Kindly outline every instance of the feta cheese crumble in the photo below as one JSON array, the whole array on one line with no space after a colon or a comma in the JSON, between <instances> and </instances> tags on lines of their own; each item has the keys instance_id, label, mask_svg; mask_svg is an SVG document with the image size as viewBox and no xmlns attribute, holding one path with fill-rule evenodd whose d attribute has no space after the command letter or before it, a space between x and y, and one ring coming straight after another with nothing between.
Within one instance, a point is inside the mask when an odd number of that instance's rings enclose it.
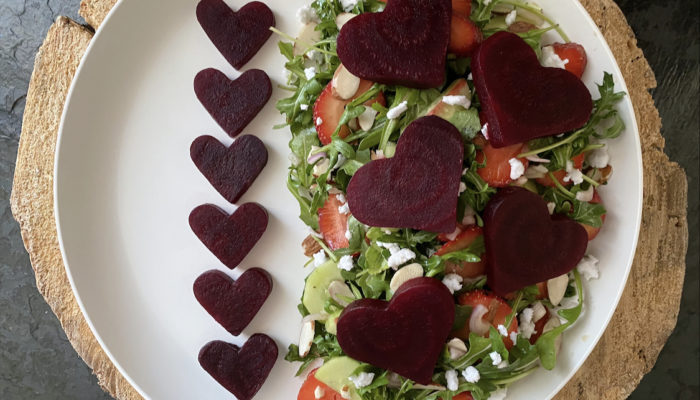
<instances>
[{"instance_id":1,"label":"feta cheese crumble","mask_svg":"<svg viewBox=\"0 0 700 400\"><path fill-rule=\"evenodd\" d=\"M314 391L314 396L316 400L321 399L323 398L325 394L325 390L320 386L317 386Z\"/></svg>"},{"instance_id":2,"label":"feta cheese crumble","mask_svg":"<svg viewBox=\"0 0 700 400\"><path fill-rule=\"evenodd\" d=\"M601 148L595 149L589 152L586 158L590 166L594 168L603 168L607 167L609 163L610 157L607 150L607 147L603 147Z\"/></svg>"},{"instance_id":3,"label":"feta cheese crumble","mask_svg":"<svg viewBox=\"0 0 700 400\"><path fill-rule=\"evenodd\" d=\"M514 9L509 13L506 15L505 20L506 25L508 26L512 25L515 21L517 17L517 10Z\"/></svg>"},{"instance_id":4,"label":"feta cheese crumble","mask_svg":"<svg viewBox=\"0 0 700 400\"><path fill-rule=\"evenodd\" d=\"M599 276L598 259L591 255L585 255L582 259L577 266L579 272L586 280L597 279Z\"/></svg>"},{"instance_id":5,"label":"feta cheese crumble","mask_svg":"<svg viewBox=\"0 0 700 400\"><path fill-rule=\"evenodd\" d=\"M541 55L540 60L541 65L545 67L551 67L556 68L565 69L565 65L570 61L568 59L562 60L556 53L551 45L542 47L542 51Z\"/></svg>"},{"instance_id":6,"label":"feta cheese crumble","mask_svg":"<svg viewBox=\"0 0 700 400\"><path fill-rule=\"evenodd\" d=\"M458 291L462 289L462 285L463 279L460 275L452 273L448 274L443 278L442 283L447 287L451 294L453 294Z\"/></svg>"},{"instance_id":7,"label":"feta cheese crumble","mask_svg":"<svg viewBox=\"0 0 700 400\"><path fill-rule=\"evenodd\" d=\"M499 369L502 369L508 367L509 365L509 364L508 360L503 360L502 362L497 365L498 370Z\"/></svg>"},{"instance_id":8,"label":"feta cheese crumble","mask_svg":"<svg viewBox=\"0 0 700 400\"><path fill-rule=\"evenodd\" d=\"M466 109L470 108L471 103L469 99L465 96L463 95L447 95L442 97L442 102L449 105L458 105L463 107Z\"/></svg>"},{"instance_id":9,"label":"feta cheese crumble","mask_svg":"<svg viewBox=\"0 0 700 400\"><path fill-rule=\"evenodd\" d=\"M349 242L352 238L352 234L350 230L348 229L350 228L348 228L345 233L345 237Z\"/></svg>"},{"instance_id":10,"label":"feta cheese crumble","mask_svg":"<svg viewBox=\"0 0 700 400\"><path fill-rule=\"evenodd\" d=\"M486 140L489 140L488 129L488 122L482 126L481 131L482 134Z\"/></svg>"},{"instance_id":11,"label":"feta cheese crumble","mask_svg":"<svg viewBox=\"0 0 700 400\"><path fill-rule=\"evenodd\" d=\"M345 215L349 214L349 207L347 203L345 203L338 207L338 212L341 214L345 214Z\"/></svg>"},{"instance_id":12,"label":"feta cheese crumble","mask_svg":"<svg viewBox=\"0 0 700 400\"><path fill-rule=\"evenodd\" d=\"M316 68L312 66L304 69L304 73L307 80L310 80L314 78L316 74Z\"/></svg>"},{"instance_id":13,"label":"feta cheese crumble","mask_svg":"<svg viewBox=\"0 0 700 400\"><path fill-rule=\"evenodd\" d=\"M513 344L517 343L517 339L518 333L517 331L512 331L514 332L510 332L509 337Z\"/></svg>"},{"instance_id":14,"label":"feta cheese crumble","mask_svg":"<svg viewBox=\"0 0 700 400\"><path fill-rule=\"evenodd\" d=\"M445 377L447 384L447 389L451 391L455 391L458 390L459 384L457 372L454 370L447 370L445 373Z\"/></svg>"},{"instance_id":15,"label":"feta cheese crumble","mask_svg":"<svg viewBox=\"0 0 700 400\"><path fill-rule=\"evenodd\" d=\"M503 360L502 361L502 356L496 351L492 351L494 352L489 353L489 357L490 357L492 361L492 365L496 366L500 364Z\"/></svg>"},{"instance_id":16,"label":"feta cheese crumble","mask_svg":"<svg viewBox=\"0 0 700 400\"><path fill-rule=\"evenodd\" d=\"M470 72L467 77L467 80L472 81L473 81L473 76L471 72Z\"/></svg>"},{"instance_id":17,"label":"feta cheese crumble","mask_svg":"<svg viewBox=\"0 0 700 400\"><path fill-rule=\"evenodd\" d=\"M465 183L460 181L459 190L458 194L460 195L464 192L466 191L467 187Z\"/></svg>"},{"instance_id":18,"label":"feta cheese crumble","mask_svg":"<svg viewBox=\"0 0 700 400\"><path fill-rule=\"evenodd\" d=\"M500 324L499 324L497 328L497 329L502 336L506 337L508 336L508 332L506 327L504 325Z\"/></svg>"},{"instance_id":19,"label":"feta cheese crumble","mask_svg":"<svg viewBox=\"0 0 700 400\"><path fill-rule=\"evenodd\" d=\"M472 366L468 366L462 373L463 376L467 382L472 383L477 383L480 379L480 374L478 370L474 367Z\"/></svg>"},{"instance_id":20,"label":"feta cheese crumble","mask_svg":"<svg viewBox=\"0 0 700 400\"><path fill-rule=\"evenodd\" d=\"M400 117L408 108L407 103L407 101L402 101L401 103L394 107L388 110L386 117L389 119L396 119Z\"/></svg>"},{"instance_id":21,"label":"feta cheese crumble","mask_svg":"<svg viewBox=\"0 0 700 400\"><path fill-rule=\"evenodd\" d=\"M353 8L357 5L358 1L359 0L340 0L341 5L343 8L345 12L349 12L353 10Z\"/></svg>"},{"instance_id":22,"label":"feta cheese crumble","mask_svg":"<svg viewBox=\"0 0 700 400\"><path fill-rule=\"evenodd\" d=\"M581 191L577 192L575 196L576 200L578 200L584 202L589 202L593 199L594 189L593 185L590 185L588 189Z\"/></svg>"},{"instance_id":23,"label":"feta cheese crumble","mask_svg":"<svg viewBox=\"0 0 700 400\"><path fill-rule=\"evenodd\" d=\"M318 252L313 255L314 261L314 266L317 267L327 261L327 259L326 254L324 250L319 250Z\"/></svg>"},{"instance_id":24,"label":"feta cheese crumble","mask_svg":"<svg viewBox=\"0 0 700 400\"><path fill-rule=\"evenodd\" d=\"M356 376L350 376L348 379L354 384L357 389L362 388L370 385L373 381L375 374L373 373L361 372Z\"/></svg>"},{"instance_id":25,"label":"feta cheese crumble","mask_svg":"<svg viewBox=\"0 0 700 400\"><path fill-rule=\"evenodd\" d=\"M456 227L454 231L451 233L446 235L445 237L450 241L454 240L461 232L461 229L458 227Z\"/></svg>"},{"instance_id":26,"label":"feta cheese crumble","mask_svg":"<svg viewBox=\"0 0 700 400\"><path fill-rule=\"evenodd\" d=\"M348 255L344 255L346 256L342 256L338 262L338 268L342 270L349 271L350 271L354 268L353 260L352 256Z\"/></svg>"},{"instance_id":27,"label":"feta cheese crumble","mask_svg":"<svg viewBox=\"0 0 700 400\"><path fill-rule=\"evenodd\" d=\"M465 207L464 214L463 218L461 222L464 225L474 225L476 222L476 217L475 219L476 214L472 207L471 206L467 204Z\"/></svg>"},{"instance_id":28,"label":"feta cheese crumble","mask_svg":"<svg viewBox=\"0 0 700 400\"><path fill-rule=\"evenodd\" d=\"M341 203L345 203L347 202L346 198L342 192L340 192L336 194L336 199Z\"/></svg>"},{"instance_id":29,"label":"feta cheese crumble","mask_svg":"<svg viewBox=\"0 0 700 400\"><path fill-rule=\"evenodd\" d=\"M409 249L401 249L390 256L388 260L388 266L395 270L401 265L409 261L414 259L416 256L414 252Z\"/></svg>"},{"instance_id":30,"label":"feta cheese crumble","mask_svg":"<svg viewBox=\"0 0 700 400\"><path fill-rule=\"evenodd\" d=\"M519 178L524 174L525 170L525 168L523 164L519 159L515 158L511 158L510 160L509 158L510 170L510 177L513 181Z\"/></svg>"},{"instance_id":31,"label":"feta cheese crumble","mask_svg":"<svg viewBox=\"0 0 700 400\"><path fill-rule=\"evenodd\" d=\"M314 9L311 6L307 5L298 9L296 15L298 19L302 24L315 23L319 23L320 20Z\"/></svg>"},{"instance_id":32,"label":"feta cheese crumble","mask_svg":"<svg viewBox=\"0 0 700 400\"><path fill-rule=\"evenodd\" d=\"M308 104L300 104L300 108L303 112L304 111L308 110L309 106Z\"/></svg>"},{"instance_id":33,"label":"feta cheese crumble","mask_svg":"<svg viewBox=\"0 0 700 400\"><path fill-rule=\"evenodd\" d=\"M317 117L316 122L316 124L320 126L321 125L323 124L323 121L321 117Z\"/></svg>"},{"instance_id":34,"label":"feta cheese crumble","mask_svg":"<svg viewBox=\"0 0 700 400\"><path fill-rule=\"evenodd\" d=\"M548 210L550 215L552 215L554 213L556 206L557 205L553 202L548 202L547 205Z\"/></svg>"},{"instance_id":35,"label":"feta cheese crumble","mask_svg":"<svg viewBox=\"0 0 700 400\"><path fill-rule=\"evenodd\" d=\"M566 171L567 173L565 177L563 178L564 182L572 182L577 185L583 182L583 174L581 170L574 168L573 162L569 160L566 163Z\"/></svg>"},{"instance_id":36,"label":"feta cheese crumble","mask_svg":"<svg viewBox=\"0 0 700 400\"><path fill-rule=\"evenodd\" d=\"M376 244L381 247L388 249L392 255L400 251L400 247L395 243L386 243L377 241Z\"/></svg>"},{"instance_id":37,"label":"feta cheese crumble","mask_svg":"<svg viewBox=\"0 0 700 400\"><path fill-rule=\"evenodd\" d=\"M529 339L535 332L535 323L533 322L533 318L534 312L532 308L529 307L522 310L520 314L519 321L519 329L520 333L525 339Z\"/></svg>"}]
</instances>

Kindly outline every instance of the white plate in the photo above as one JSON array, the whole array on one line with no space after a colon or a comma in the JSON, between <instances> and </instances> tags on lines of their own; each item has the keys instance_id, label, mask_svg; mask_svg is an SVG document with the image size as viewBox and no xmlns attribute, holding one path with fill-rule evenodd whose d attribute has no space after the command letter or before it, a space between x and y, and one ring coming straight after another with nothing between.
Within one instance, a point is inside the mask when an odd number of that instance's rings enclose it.
<instances>
[{"instance_id":1,"label":"white plate","mask_svg":"<svg viewBox=\"0 0 700 400\"><path fill-rule=\"evenodd\" d=\"M200 134L211 134L228 144L232 142L197 101L191 84L197 71L212 66L235 78L238 74L212 46L195 19L196 0L122 0L112 11L91 43L72 86L65 109L57 147L55 186L56 217L65 265L79 304L98 341L128 381L145 397L156 399L228 399L232 396L201 369L196 359L200 347L211 340L219 339L240 344L252 333L265 332L278 342L280 357L257 399L288 399L295 396L301 381L292 377L297 367L283 360L287 345L297 340L300 320L296 309L306 273L300 244L304 237L297 204L285 187L289 132L270 128L283 120L273 106L285 93L276 88L268 105L244 131L259 136L269 149L269 163L242 201L256 201L266 207L271 219L266 233L238 270L230 272L200 243L188 226L188 213L202 203L214 203L229 211L235 210L211 187L189 159L189 143ZM509 399L538 399L551 397L573 374L596 344L615 308L630 269L640 221L642 178L640 145L631 103L627 98L619 106L628 129L610 147L615 176L601 194L608 211L605 227L588 250L600 259L601 279L586 283L585 312L576 326L565 334L562 354L555 371L539 371L509 389ZM274 277L273 293L242 337L232 337L203 310L192 295L192 283L199 274L214 267L234 275L251 266L265 267ZM584 44L590 61L584 78L589 89L594 90L594 80L600 81L604 70L613 72L619 90L626 90L622 76L600 32L577 1L541 0L541 5L563 27L573 40ZM274 35L245 68L264 68L276 85L283 82L283 58L278 52ZM294 34L300 28L294 14L304 1L269 0L280 30ZM238 8L243 0L231 1Z\"/></svg>"}]
</instances>

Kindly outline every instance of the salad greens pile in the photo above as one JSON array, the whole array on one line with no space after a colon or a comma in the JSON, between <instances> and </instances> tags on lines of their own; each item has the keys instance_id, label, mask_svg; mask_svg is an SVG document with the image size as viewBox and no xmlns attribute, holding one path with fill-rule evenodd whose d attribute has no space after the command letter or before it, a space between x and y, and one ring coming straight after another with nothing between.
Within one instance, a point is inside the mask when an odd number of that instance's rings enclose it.
<instances>
[{"instance_id":1,"label":"salad greens pile","mask_svg":"<svg viewBox=\"0 0 700 400\"><path fill-rule=\"evenodd\" d=\"M389 263L391 244L410 251L416 256L409 262L421 264L425 276L443 279L448 263L479 262L484 249L483 237L479 237L466 248L440 255L434 254L443 244L434 233L409 229L368 227L349 215L347 226L348 247L331 250L320 233L318 212L333 193L344 193L351 178L359 168L378 157L391 157L401 133L414 120L424 115L445 94L441 91L455 80L470 76L469 59L449 55L446 87L423 90L375 83L368 91L348 103L329 144L322 145L314 125L313 105L340 65L336 52L336 16L345 11L339 0L316 0L310 5L316 15L321 39L315 43L296 43L294 38L276 30L286 41L279 42L279 50L286 59L287 83L281 87L291 94L276 104L286 123L276 128L288 128L292 135L289 145L291 152L287 187L299 204L301 220L313 231L310 235L324 254L319 256L337 264L344 256L354 256L351 270L341 269L340 273L355 299L368 298L387 300L391 298L390 281L395 272ZM520 333L510 351L504 344L504 336L491 326L488 338L471 333L466 339L466 354L454 359L446 347L435 369L434 387L425 387L385 370L362 363L355 373L370 372L375 375L370 385L353 388L361 399L448 399L468 390L476 400L487 399L493 392L527 376L540 366L549 370L555 366L557 348L562 332L574 323L581 313L584 297L579 273L575 268L569 275L569 282L563 303L570 307L557 306L540 297L537 286L523 288L508 303L512 309L505 326L538 301L562 321L560 325L544 333L533 344ZM554 206L554 212L567 214L579 223L598 228L606 211L602 205L580 195L605 183L609 172L586 163L583 167L582 182L565 187L552 177L553 172L571 169L571 159L604 147L600 140L616 138L624 129L624 124L615 107L625 94L615 91L612 76L605 72L590 120L583 128L562 135L531 140L519 157L536 156L555 186L544 186L530 178L520 186L539 194ZM482 144L476 139L482 129L478 98L473 94L470 108L455 106L450 120L462 134L464 141L464 168L457 212L458 222L471 215L475 225L484 226L480 214L496 190L477 173L489 160L476 161ZM470 19L481 29L485 37L508 28L502 16L494 13L499 7L522 9L545 22L545 27L518 34L540 55L543 33L554 30L568 43L566 34L536 6L511 0L475 0ZM317 323L311 351L302 356L296 343L290 345L286 360L301 363L297 374L302 374L315 359L329 360L344 355L330 324ZM378 113L370 130L354 129L344 139L339 136L340 128L365 112L366 102L382 92L386 100L386 107L377 102L370 106ZM457 390L448 390L445 374L451 370L461 371L474 366L481 376L476 383L460 378ZM375 0L364 0L356 3L350 12L357 14L382 11L386 3ZM323 302L323 317L336 316L344 309L342 302L330 297ZM465 326L472 311L470 306L456 305L455 327ZM457 295L487 286L486 277L464 282ZM398 119L387 118L388 111L404 102L408 108ZM330 167L324 171L314 167L325 157ZM303 303L298 306L301 315L308 318L311 313ZM506 364L493 362L496 352ZM295 46L301 46L304 54L295 53ZM315 69L312 77L306 71L311 65ZM470 92L474 93L473 82L469 81Z\"/></svg>"}]
</instances>

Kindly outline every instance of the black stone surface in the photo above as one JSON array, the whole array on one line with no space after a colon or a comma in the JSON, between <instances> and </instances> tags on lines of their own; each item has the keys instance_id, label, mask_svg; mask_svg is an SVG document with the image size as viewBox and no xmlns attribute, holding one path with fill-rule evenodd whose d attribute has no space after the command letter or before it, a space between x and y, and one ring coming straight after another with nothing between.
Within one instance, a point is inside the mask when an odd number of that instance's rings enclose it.
<instances>
[{"instance_id":1,"label":"black stone surface","mask_svg":"<svg viewBox=\"0 0 700 400\"><path fill-rule=\"evenodd\" d=\"M0 0L0 400L29 399L110 399L98 386L95 378L72 348L54 315L36 289L34 275L17 226L10 213L9 199L26 93L35 54L51 24L58 15L65 15L82 22L77 13L80 0ZM698 320L699 257L698 224L698 183L700 118L699 113L700 56L699 2L695 0L680 0L667 2L646 0L616 0L623 10L636 34L640 45L656 74L659 87L652 92L664 124L662 132L666 140L666 153L686 170L689 183L689 216L690 240L687 258L687 272L678 324L652 372L645 377L630 399L699 399L700 354ZM654 321L646 321L640 315L640 323L653 325Z\"/></svg>"}]
</instances>

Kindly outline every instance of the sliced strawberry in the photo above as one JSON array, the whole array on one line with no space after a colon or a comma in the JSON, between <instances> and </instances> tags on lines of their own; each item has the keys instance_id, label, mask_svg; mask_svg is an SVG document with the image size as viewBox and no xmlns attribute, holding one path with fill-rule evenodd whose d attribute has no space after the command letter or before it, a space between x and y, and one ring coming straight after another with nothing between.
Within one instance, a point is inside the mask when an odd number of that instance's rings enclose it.
<instances>
[{"instance_id":1,"label":"sliced strawberry","mask_svg":"<svg viewBox=\"0 0 700 400\"><path fill-rule=\"evenodd\" d=\"M452 15L456 15L468 19L471 12L471 0L452 0Z\"/></svg>"},{"instance_id":2,"label":"sliced strawberry","mask_svg":"<svg viewBox=\"0 0 700 400\"><path fill-rule=\"evenodd\" d=\"M482 34L478 27L467 18L453 13L451 20L451 34L448 46L448 52L465 57L471 55L481 42L483 38Z\"/></svg>"},{"instance_id":3,"label":"sliced strawberry","mask_svg":"<svg viewBox=\"0 0 700 400\"><path fill-rule=\"evenodd\" d=\"M340 393L337 392L322 382L315 378L315 374L318 368L310 372L306 379L302 385L298 394L297 400L344 400ZM316 390L319 386L323 395L319 398L315 396Z\"/></svg>"},{"instance_id":4,"label":"sliced strawberry","mask_svg":"<svg viewBox=\"0 0 700 400\"><path fill-rule=\"evenodd\" d=\"M531 344L535 344L538 338L542 335L544 327L547 322L550 318L550 314L548 311L544 316L537 321L535 323L535 331L531 336L529 340Z\"/></svg>"},{"instance_id":5,"label":"sliced strawberry","mask_svg":"<svg viewBox=\"0 0 700 400\"><path fill-rule=\"evenodd\" d=\"M470 392L464 392L452 397L452 400L473 400L473 398ZM437 398L440 400L442 400L442 398Z\"/></svg>"},{"instance_id":6,"label":"sliced strawberry","mask_svg":"<svg viewBox=\"0 0 700 400\"><path fill-rule=\"evenodd\" d=\"M351 101L368 91L372 87L373 82L365 80L361 80L360 85L356 94L353 98L346 100L337 99L333 94L332 82L329 82L317 99L314 105L313 112L314 123L319 139L323 145L329 144L332 140L332 136L339 123L346 106ZM385 105L385 96L380 92L376 97L365 102L364 105L369 106L376 102ZM338 133L339 137L343 138L349 135L350 131L348 127L343 125Z\"/></svg>"},{"instance_id":7,"label":"sliced strawberry","mask_svg":"<svg viewBox=\"0 0 700 400\"><path fill-rule=\"evenodd\" d=\"M587 232L589 241L593 240L598 234L602 227L595 227L585 224L581 224ZM593 198L589 203L597 204L601 203L601 198L598 193L598 192L594 190ZM603 224L607 215L604 213L601 217Z\"/></svg>"},{"instance_id":8,"label":"sliced strawberry","mask_svg":"<svg viewBox=\"0 0 700 400\"><path fill-rule=\"evenodd\" d=\"M462 232L453 240L443 245L436 253L438 256L468 248L477 238L483 234L482 229L477 226L469 226L464 228ZM477 262L446 262L445 269L446 274L454 273L461 276L466 279L471 279L485 274L485 268L486 264L484 258L484 254L480 254L481 261Z\"/></svg>"},{"instance_id":9,"label":"sliced strawberry","mask_svg":"<svg viewBox=\"0 0 700 400\"><path fill-rule=\"evenodd\" d=\"M573 185L571 181L567 182L563 181L567 174L565 170L561 169L561 170L552 171L552 174L557 181L563 186L568 186ZM577 169L581 169L586 155L582 153L572 158L573 166ZM543 186L554 187L555 185L548 175L541 178L537 178L536 181Z\"/></svg>"},{"instance_id":10,"label":"sliced strawberry","mask_svg":"<svg viewBox=\"0 0 700 400\"><path fill-rule=\"evenodd\" d=\"M582 77L587 64L587 56L584 48L580 44L574 43L554 43L552 46L555 53L563 60L568 60L565 65L565 69L580 78Z\"/></svg>"},{"instance_id":11,"label":"sliced strawberry","mask_svg":"<svg viewBox=\"0 0 700 400\"><path fill-rule=\"evenodd\" d=\"M477 173L492 187L504 187L508 185L513 181L510 176L511 170L511 166L509 160L515 157L522 152L524 144L516 144L499 148L494 148L488 141L484 141L482 148L476 153L476 162L483 163L485 157L486 161L485 167L477 169ZM525 158L519 158L526 169L529 161ZM474 142L478 144L481 142L476 139Z\"/></svg>"},{"instance_id":12,"label":"sliced strawberry","mask_svg":"<svg viewBox=\"0 0 700 400\"><path fill-rule=\"evenodd\" d=\"M505 325L506 319L513 311L506 301L494 294L481 290L470 291L459 296L458 303L461 305L471 306L473 311L480 305L486 308L487 312L482 317L483 321L496 328L500 325ZM470 332L469 327L470 324L468 320L464 327L457 332L455 336L465 339L467 339ZM518 330L517 320L514 316L507 330L509 334ZM514 345L509 336L504 336L503 340L505 347L509 349ZM483 337L489 337L490 333L488 331Z\"/></svg>"},{"instance_id":13,"label":"sliced strawberry","mask_svg":"<svg viewBox=\"0 0 700 400\"><path fill-rule=\"evenodd\" d=\"M319 228L325 242L333 251L342 248L348 248L349 242L345 235L348 227L348 220L349 214L344 214L339 211L339 207L343 205L335 194L330 194L322 207L318 210L319 220Z\"/></svg>"}]
</instances>

